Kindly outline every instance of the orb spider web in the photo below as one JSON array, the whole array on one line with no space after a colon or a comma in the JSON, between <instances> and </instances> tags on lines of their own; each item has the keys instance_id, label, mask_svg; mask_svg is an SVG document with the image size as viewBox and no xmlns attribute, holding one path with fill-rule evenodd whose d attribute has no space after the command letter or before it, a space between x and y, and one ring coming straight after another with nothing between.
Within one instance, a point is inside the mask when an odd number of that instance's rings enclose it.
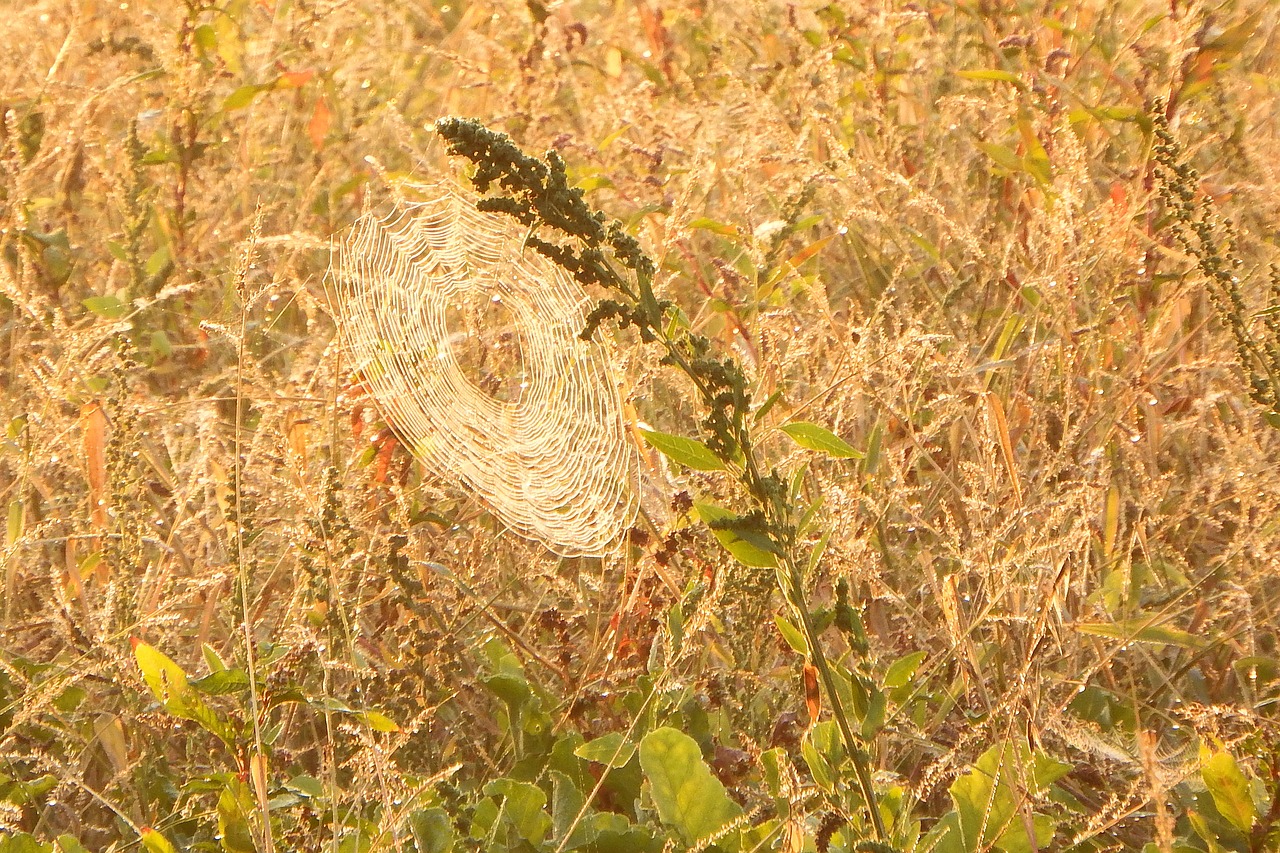
<instances>
[{"instance_id":1,"label":"orb spider web","mask_svg":"<svg viewBox=\"0 0 1280 853\"><path fill-rule=\"evenodd\" d=\"M506 215L477 210L475 195L450 182L402 185L394 209L385 218L366 212L336 249L330 273L346 343L356 362L358 374L384 417L407 448L429 471L467 486L506 526L563 556L601 555L610 551L637 515L638 456L627 438L618 386L605 345L580 339L589 300L563 270L525 245L525 232Z\"/></svg>"}]
</instances>

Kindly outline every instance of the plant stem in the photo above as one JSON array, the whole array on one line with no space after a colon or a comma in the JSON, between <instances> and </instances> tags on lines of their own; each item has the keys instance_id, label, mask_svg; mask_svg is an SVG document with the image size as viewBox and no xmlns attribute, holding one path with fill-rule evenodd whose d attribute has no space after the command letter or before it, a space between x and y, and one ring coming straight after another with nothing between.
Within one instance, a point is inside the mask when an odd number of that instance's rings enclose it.
<instances>
[{"instance_id":1,"label":"plant stem","mask_svg":"<svg viewBox=\"0 0 1280 853\"><path fill-rule=\"evenodd\" d=\"M817 670L831 704L832 714L839 728L847 750L854 765L859 787L867 808L878 839L884 841L888 836L878 805L878 801L874 790L868 756L864 748L865 742L860 736L854 733L836 687L835 676L822 649L805 595L803 575L788 549L783 558L791 588L789 597L801 621L813 663Z\"/></svg>"}]
</instances>

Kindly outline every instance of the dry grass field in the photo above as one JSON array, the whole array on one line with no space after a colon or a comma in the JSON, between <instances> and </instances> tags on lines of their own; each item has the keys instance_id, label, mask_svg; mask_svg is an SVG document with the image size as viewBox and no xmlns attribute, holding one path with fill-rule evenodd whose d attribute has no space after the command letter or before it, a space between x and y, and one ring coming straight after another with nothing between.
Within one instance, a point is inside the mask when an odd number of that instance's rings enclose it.
<instances>
[{"instance_id":1,"label":"dry grass field","mask_svg":"<svg viewBox=\"0 0 1280 853\"><path fill-rule=\"evenodd\" d=\"M1259 0L973 0L911 3L652 0L0 0L0 569L0 851L123 851L887 851L1277 851L1280 833L1280 5ZM330 249L364 213L385 214L413 181L466 180L478 165L448 152L436 121L470 116L541 160L554 148L586 204L621 224L602 248L528 219L528 251L592 252L609 274L584 296L620 299L595 332L618 380L641 514L607 554L566 557L509 529L511 515L446 473L420 465L343 335ZM518 396L519 332L465 363L475 387ZM538 205L542 190L492 184L488 195Z\"/></svg>"}]
</instances>

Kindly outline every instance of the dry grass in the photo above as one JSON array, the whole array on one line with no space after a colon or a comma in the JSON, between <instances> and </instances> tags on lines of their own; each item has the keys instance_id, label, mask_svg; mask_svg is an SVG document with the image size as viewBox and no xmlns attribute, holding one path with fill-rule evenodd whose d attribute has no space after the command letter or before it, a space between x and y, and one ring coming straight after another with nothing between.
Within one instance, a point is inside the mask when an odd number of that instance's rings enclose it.
<instances>
[{"instance_id":1,"label":"dry grass","mask_svg":"<svg viewBox=\"0 0 1280 853\"><path fill-rule=\"evenodd\" d=\"M507 533L472 496L414 466L352 383L324 292L330 240L387 193L384 177L451 170L429 128L441 114L475 115L533 152L556 147L593 204L624 220L660 264L658 288L747 369L758 401L782 393L758 425L765 454L787 473L809 461L801 486L833 537L811 585L822 602L847 578L869 635L868 678L917 649L928 653L874 744L882 782L928 828L949 810L948 786L993 744L1019 741L1071 765L1054 803L1057 850L1201 846L1187 815L1211 811L1195 752L1201 741L1232 751L1253 778L1276 766L1280 434L1250 400L1230 332L1172 233L1153 170L1148 108L1159 97L1217 215L1234 223L1248 310L1265 309L1280 205L1277 6L1089 2L1018 7L575 2L554 5L541 25L521 3L247 2L218 7L85 1L13 3L0 20L0 423L0 505L8 507L0 643L0 830L76 836L90 849L127 849L151 825L183 849L211 849L241 811L258 849L409 849L415 808L472 816L487 780L541 781L577 742L662 717L704 736L709 760L737 798L770 814L758 755L781 746L804 784L809 772L784 724L804 711L799 660L766 625L781 606L769 578L733 563L703 528L663 544L678 492L729 500L723 476L682 471L647 449L644 502L661 535L614 558L564 560ZM128 643L140 637L200 676L217 657L243 668L253 639L255 689L208 699L236 730L230 746L156 705ZM699 416L689 388L633 338L615 340L635 417L663 431L693 436ZM817 459L775 428L795 419L826 425L868 455L861 461ZM856 808L810 792L768 844L816 834L824 816ZM540 710L518 712L499 699L502 646L522 661ZM687 637L677 658L650 655L655 642L672 652L668 608L683 597ZM393 732L346 708L379 710L399 725ZM253 754L270 754L262 792L254 789ZM259 807L277 797L271 841ZM323 793L299 794L298 777L318 779ZM651 678L666 688L641 708Z\"/></svg>"}]
</instances>

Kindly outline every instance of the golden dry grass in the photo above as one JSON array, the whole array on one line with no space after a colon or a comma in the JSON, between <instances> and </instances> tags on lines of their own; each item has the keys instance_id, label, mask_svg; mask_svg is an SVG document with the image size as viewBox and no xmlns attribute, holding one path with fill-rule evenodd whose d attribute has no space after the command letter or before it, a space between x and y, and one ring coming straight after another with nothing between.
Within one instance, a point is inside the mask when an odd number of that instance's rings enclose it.
<instances>
[{"instance_id":1,"label":"golden dry grass","mask_svg":"<svg viewBox=\"0 0 1280 853\"><path fill-rule=\"evenodd\" d=\"M75 836L89 849L128 849L152 825L181 849L251 849L216 839L240 812L256 849L409 849L414 809L473 815L488 780L546 781L554 746L665 721L701 733L709 761L758 823L776 818L758 757L781 747L803 787L810 770L784 728L806 722L800 660L773 630L774 578L735 564L704 528L680 531L679 493L732 502L724 475L686 472L645 447L644 505L660 532L613 558L564 560L509 534L463 489L417 469L364 398L338 345L324 284L331 240L388 193L386 180L463 169L443 156L430 128L440 115L474 115L533 152L557 148L594 205L623 220L660 264L658 289L747 370L757 401L782 393L757 426L764 454L788 475L809 462L801 487L832 539L810 583L823 604L845 578L870 637L870 654L844 661L878 679L904 654L927 652L874 743L879 786L927 829L953 807L947 789L992 744L1020 742L1072 766L1055 801L1036 805L1058 821L1052 849L1206 849L1188 815L1210 813L1197 747L1230 750L1257 785L1259 823L1275 796L1280 524L1280 436L1250 399L1231 338L1194 263L1176 243L1154 170L1148 110L1162 97L1202 194L1233 224L1249 311L1267 308L1280 201L1279 13L1271 3L817 4L402 2L49 2L9 3L0 17L0 415L0 504L7 508L0 646L0 831ZM254 641L254 689L208 699L236 729L229 745L160 707L140 675L130 637L163 650L195 678L217 658L243 666ZM612 332L634 418L667 432L694 436L700 415L688 385L634 338ZM809 791L765 845L813 838L831 814L857 822L851 803ZM825 425L867 455L858 461L817 458L776 429L793 420ZM541 710L520 716L500 696L504 648L521 660ZM685 643L672 643L669 607L684 598ZM596 805L625 812L635 806L605 788ZM501 849L507 836L479 833L472 846ZM844 634L830 630L833 656L849 653ZM298 795L299 777L318 780L322 793ZM253 754L270 754L257 791ZM267 833L260 806L280 797ZM642 708L650 678L666 688Z\"/></svg>"}]
</instances>

